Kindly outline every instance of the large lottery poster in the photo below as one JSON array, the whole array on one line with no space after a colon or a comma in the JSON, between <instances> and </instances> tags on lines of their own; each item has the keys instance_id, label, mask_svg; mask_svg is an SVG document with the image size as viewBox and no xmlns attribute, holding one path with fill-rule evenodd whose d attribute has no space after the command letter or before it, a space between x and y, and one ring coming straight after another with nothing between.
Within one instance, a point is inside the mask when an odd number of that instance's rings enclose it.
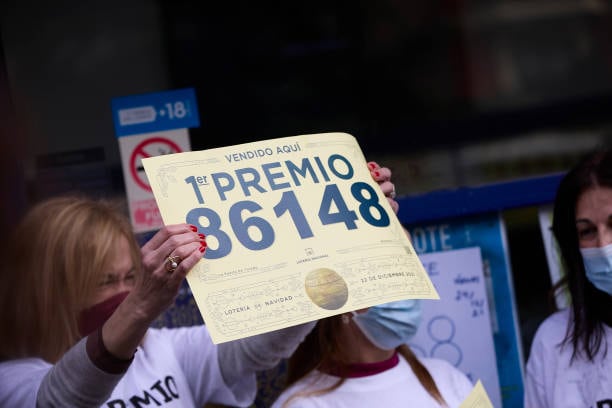
<instances>
[{"instance_id":1,"label":"large lottery poster","mask_svg":"<svg viewBox=\"0 0 612 408\"><path fill-rule=\"evenodd\" d=\"M165 224L190 222L207 238L208 248L203 258L188 275L187 279L199 309L215 343L224 342L390 301L410 298L437 299L438 295L403 228L377 184L372 179L363 154L355 138L347 133L326 133L281 138L201 151L166 155L142 159L143 164Z\"/></svg>"}]
</instances>

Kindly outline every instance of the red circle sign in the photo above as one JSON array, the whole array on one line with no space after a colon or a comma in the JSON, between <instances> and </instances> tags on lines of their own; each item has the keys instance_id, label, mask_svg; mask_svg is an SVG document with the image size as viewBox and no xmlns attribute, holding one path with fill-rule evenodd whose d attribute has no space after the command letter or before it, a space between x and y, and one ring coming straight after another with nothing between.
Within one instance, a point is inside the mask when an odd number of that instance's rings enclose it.
<instances>
[{"instance_id":1,"label":"red circle sign","mask_svg":"<svg viewBox=\"0 0 612 408\"><path fill-rule=\"evenodd\" d=\"M144 172L143 166L138 166L138 161L144 158L174 153L180 153L182 150L174 141L160 137L153 137L143 141L136 146L133 151L130 158L130 171L135 183L145 190L151 192L152 190ZM157 148L157 152L153 151Z\"/></svg>"}]
</instances>

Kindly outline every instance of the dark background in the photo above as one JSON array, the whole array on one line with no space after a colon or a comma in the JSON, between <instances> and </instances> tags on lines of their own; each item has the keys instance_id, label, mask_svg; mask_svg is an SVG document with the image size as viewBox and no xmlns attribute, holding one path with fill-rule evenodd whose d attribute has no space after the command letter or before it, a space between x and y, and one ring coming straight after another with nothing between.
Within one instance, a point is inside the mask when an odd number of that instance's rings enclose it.
<instances>
[{"instance_id":1,"label":"dark background","mask_svg":"<svg viewBox=\"0 0 612 408\"><path fill-rule=\"evenodd\" d=\"M284 2L260 4L246 1L212 2L162 1L170 75L174 87L196 87L203 125L193 131L194 150L266 138L338 130L355 134L365 152L402 151L460 146L546 128L573 128L607 121L612 107L612 59L609 46L612 26L609 12L579 7L582 2L565 2L566 8L555 7L555 2L514 2L515 11L503 7L506 2L470 1L393 2L341 1ZM515 78L512 86L503 83L507 70Z\"/></svg>"},{"instance_id":2,"label":"dark background","mask_svg":"<svg viewBox=\"0 0 612 408\"><path fill-rule=\"evenodd\" d=\"M458 188L567 170L585 150L612 138L612 0L543 0L523 1L491 0L254 2L250 1L216 2L188 0L30 1L7 0L0 3L0 107L2 138L2 228L8 231L31 202L74 189L97 195L125 195L118 145L113 129L110 102L114 97L189 87L196 88L201 126L190 130L192 150L308 133L349 132L357 138L366 156L392 168L399 195L409 196L443 188ZM550 281L535 208L518 208L503 212L525 359L536 326L549 312L548 293ZM200 317L190 314L173 316L173 324L187 324Z\"/></svg>"}]
</instances>

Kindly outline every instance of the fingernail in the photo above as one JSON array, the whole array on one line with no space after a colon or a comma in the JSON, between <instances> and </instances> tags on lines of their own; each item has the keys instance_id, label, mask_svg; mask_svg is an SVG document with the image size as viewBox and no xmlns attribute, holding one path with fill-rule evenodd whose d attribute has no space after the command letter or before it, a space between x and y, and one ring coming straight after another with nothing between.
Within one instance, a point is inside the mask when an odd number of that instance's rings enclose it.
<instances>
[{"instance_id":1,"label":"fingernail","mask_svg":"<svg viewBox=\"0 0 612 408\"><path fill-rule=\"evenodd\" d=\"M202 253L204 253L206 249L206 246L205 245L201 245L199 248L199 251Z\"/></svg>"},{"instance_id":2,"label":"fingernail","mask_svg":"<svg viewBox=\"0 0 612 408\"><path fill-rule=\"evenodd\" d=\"M205 235L200 233L199 235L198 233L198 237L202 240L206 239L205 238Z\"/></svg>"},{"instance_id":3,"label":"fingernail","mask_svg":"<svg viewBox=\"0 0 612 408\"><path fill-rule=\"evenodd\" d=\"M375 176L376 177L380 177L380 172L378 171L374 171L373 173Z\"/></svg>"},{"instance_id":4,"label":"fingernail","mask_svg":"<svg viewBox=\"0 0 612 408\"><path fill-rule=\"evenodd\" d=\"M197 227L193 225L189 225L189 227L193 232L197 232L198 231Z\"/></svg>"},{"instance_id":5,"label":"fingernail","mask_svg":"<svg viewBox=\"0 0 612 408\"><path fill-rule=\"evenodd\" d=\"M373 162L368 162L368 167L372 170L378 167L377 163Z\"/></svg>"}]
</instances>

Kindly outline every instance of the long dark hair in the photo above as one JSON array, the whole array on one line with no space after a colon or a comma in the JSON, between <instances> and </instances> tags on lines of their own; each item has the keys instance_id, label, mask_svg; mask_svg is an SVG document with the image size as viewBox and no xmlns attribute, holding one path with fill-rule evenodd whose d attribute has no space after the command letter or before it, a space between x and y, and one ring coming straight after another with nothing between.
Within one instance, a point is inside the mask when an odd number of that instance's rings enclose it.
<instances>
[{"instance_id":1,"label":"long dark hair","mask_svg":"<svg viewBox=\"0 0 612 408\"><path fill-rule=\"evenodd\" d=\"M285 389L316 369L327 371L331 368L339 378L337 382L328 387L316 390L301 392L290 397L286 402L301 396L326 394L339 387L345 380L348 373L349 361L345 351L346 349L337 335L342 324L342 315L337 315L319 320L314 328L299 346L288 361ZM443 407L447 406L434 380L425 366L420 362L407 345L400 345L397 350L407 361L422 385L431 396Z\"/></svg>"},{"instance_id":2,"label":"long dark hair","mask_svg":"<svg viewBox=\"0 0 612 408\"><path fill-rule=\"evenodd\" d=\"M585 191L597 186L612 188L612 150L605 148L592 152L584 157L565 175L561 181L555 198L552 229L561 254L566 273L563 283L567 284L571 297L571 306L573 314L573 318L568 326L562 345L571 344L573 348L572 360L584 351L588 360L592 360L602 347L604 336L604 321L608 321L612 304L612 297L606 293L597 289L586 277L583 261L579 247L579 240L576 225L576 206L578 199ZM554 287L559 289L559 284Z\"/></svg>"}]
</instances>

